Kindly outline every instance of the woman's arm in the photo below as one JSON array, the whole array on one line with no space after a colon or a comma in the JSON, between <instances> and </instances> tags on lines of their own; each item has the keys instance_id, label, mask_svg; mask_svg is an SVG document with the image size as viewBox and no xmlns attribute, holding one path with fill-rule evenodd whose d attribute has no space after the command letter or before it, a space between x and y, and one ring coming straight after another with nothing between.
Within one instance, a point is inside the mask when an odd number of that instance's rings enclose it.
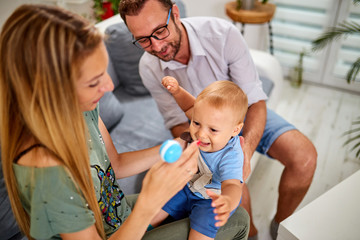
<instances>
[{"instance_id":1,"label":"woman's arm","mask_svg":"<svg viewBox=\"0 0 360 240\"><path fill-rule=\"evenodd\" d=\"M115 173L116 178L122 178L135 175L149 169L153 165L160 160L159 149L160 151L160 146L153 147L151 148L138 151L128 152L122 153L118 153L114 145L110 135L100 117L99 118L99 128L103 138L108 155Z\"/></svg>"},{"instance_id":2,"label":"woman's arm","mask_svg":"<svg viewBox=\"0 0 360 240\"><path fill-rule=\"evenodd\" d=\"M192 178L193 174L197 169L198 148L196 142L194 142L185 149L178 161L170 164L159 160L154 166L150 168L143 181L142 189L139 195L136 203L130 215L117 231L108 240L119 239L141 239L145 232L150 222L167 201L185 186L188 181ZM95 225L76 233L61 234L62 238L67 240L80 239L101 239L96 232Z\"/></svg>"}]
</instances>

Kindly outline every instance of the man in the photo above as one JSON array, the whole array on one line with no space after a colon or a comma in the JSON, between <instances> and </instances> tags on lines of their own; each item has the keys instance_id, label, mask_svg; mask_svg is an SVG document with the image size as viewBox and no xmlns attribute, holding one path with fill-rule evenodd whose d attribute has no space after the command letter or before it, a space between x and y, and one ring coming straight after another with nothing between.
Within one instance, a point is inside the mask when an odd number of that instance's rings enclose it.
<instances>
[{"instance_id":1,"label":"man","mask_svg":"<svg viewBox=\"0 0 360 240\"><path fill-rule=\"evenodd\" d=\"M314 146L306 137L274 112L266 108L266 96L262 89L261 83L245 42L238 30L230 23L224 20L208 17L186 18L180 20L179 8L169 0L121 0L119 11L134 38L134 44L146 50L139 63L140 74L144 83L156 101L160 111L164 117L165 123L175 137L179 135L189 127L188 120L167 91L161 84L161 79L167 75L175 77L181 86L195 96L213 81L222 80L230 80L239 85L248 96L249 107L242 133L244 138L243 147L245 156L244 177L248 176L250 172L250 159L255 150L267 155L281 162L285 167L280 180L277 211L271 223L271 236L276 239L278 224L293 213L304 197L311 183L315 171L317 154ZM251 214L249 193L245 185L241 205ZM249 237L257 238L257 230L251 220Z\"/></svg>"}]
</instances>

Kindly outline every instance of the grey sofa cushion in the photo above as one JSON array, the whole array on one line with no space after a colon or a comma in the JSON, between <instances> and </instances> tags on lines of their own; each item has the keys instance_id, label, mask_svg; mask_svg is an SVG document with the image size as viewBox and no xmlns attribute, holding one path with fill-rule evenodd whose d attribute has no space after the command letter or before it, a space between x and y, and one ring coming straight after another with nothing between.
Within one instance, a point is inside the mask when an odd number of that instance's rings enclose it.
<instances>
[{"instance_id":1,"label":"grey sofa cushion","mask_svg":"<svg viewBox=\"0 0 360 240\"><path fill-rule=\"evenodd\" d=\"M124 22L122 22L110 26L105 30L106 38L105 43L115 71L117 78L119 82L127 93L135 95L144 95L149 94L148 90L144 86L142 82L139 74L138 65L140 58L145 50L138 48L132 44L132 34L128 30Z\"/></svg>"},{"instance_id":2,"label":"grey sofa cushion","mask_svg":"<svg viewBox=\"0 0 360 240\"><path fill-rule=\"evenodd\" d=\"M23 236L22 235L16 221L14 216L12 210L8 196L7 190L5 185L5 181L3 175L1 159L1 151L0 154L0 239L19 239L26 240L27 238Z\"/></svg>"},{"instance_id":3,"label":"grey sofa cushion","mask_svg":"<svg viewBox=\"0 0 360 240\"><path fill-rule=\"evenodd\" d=\"M265 77L261 76L260 75L260 79L262 82L262 86L263 90L266 94L269 98L270 97L272 90L274 86L274 83L269 79Z\"/></svg>"},{"instance_id":4,"label":"grey sofa cushion","mask_svg":"<svg viewBox=\"0 0 360 240\"><path fill-rule=\"evenodd\" d=\"M113 92L108 92L100 99L99 106L99 114L109 132L117 123L119 123L120 122L124 114L124 110L121 103L120 103L114 95Z\"/></svg>"}]
</instances>

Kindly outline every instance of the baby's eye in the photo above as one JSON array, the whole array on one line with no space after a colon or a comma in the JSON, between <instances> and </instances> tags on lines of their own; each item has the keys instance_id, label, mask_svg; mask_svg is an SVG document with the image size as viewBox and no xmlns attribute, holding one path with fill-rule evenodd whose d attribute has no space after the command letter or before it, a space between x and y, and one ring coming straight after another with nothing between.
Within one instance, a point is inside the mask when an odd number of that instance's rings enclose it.
<instances>
[{"instance_id":1,"label":"baby's eye","mask_svg":"<svg viewBox=\"0 0 360 240\"><path fill-rule=\"evenodd\" d=\"M211 132L215 132L213 133L218 132L218 130L211 128L210 127Z\"/></svg>"},{"instance_id":2,"label":"baby's eye","mask_svg":"<svg viewBox=\"0 0 360 240\"><path fill-rule=\"evenodd\" d=\"M199 126L201 124L197 123L199 122L193 121L193 123L195 126Z\"/></svg>"}]
</instances>

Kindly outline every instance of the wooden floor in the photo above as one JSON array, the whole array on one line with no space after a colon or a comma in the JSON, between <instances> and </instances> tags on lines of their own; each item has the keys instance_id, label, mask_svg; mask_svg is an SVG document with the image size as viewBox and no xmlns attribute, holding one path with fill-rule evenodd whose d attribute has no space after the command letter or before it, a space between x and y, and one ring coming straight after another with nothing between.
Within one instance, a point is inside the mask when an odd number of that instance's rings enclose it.
<instances>
[{"instance_id":1,"label":"wooden floor","mask_svg":"<svg viewBox=\"0 0 360 240\"><path fill-rule=\"evenodd\" d=\"M360 116L360 96L346 92L307 84L303 84L300 88L293 88L287 80L285 84L281 99L275 110L288 121L292 123L314 143L318 153L318 160L316 172L311 186L303 201L298 208L298 210L355 172L360 169L360 159L355 159L355 152L349 152L352 145L343 147L343 143L350 137L341 135L352 127L351 123ZM259 240L271 240L269 232L269 224L275 213L278 195L277 190L278 185L283 166L277 161L263 156L258 163L248 184L252 201L252 205L254 221L259 231Z\"/></svg>"}]
</instances>

